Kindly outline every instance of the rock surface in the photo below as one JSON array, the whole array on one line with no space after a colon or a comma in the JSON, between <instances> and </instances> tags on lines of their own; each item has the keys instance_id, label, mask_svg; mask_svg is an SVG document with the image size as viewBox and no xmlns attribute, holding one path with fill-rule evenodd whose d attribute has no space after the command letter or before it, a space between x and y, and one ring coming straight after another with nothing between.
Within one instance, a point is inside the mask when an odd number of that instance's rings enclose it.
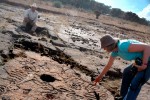
<instances>
[{"instance_id":1,"label":"rock surface","mask_svg":"<svg viewBox=\"0 0 150 100\"><path fill-rule=\"evenodd\" d=\"M20 29L21 23L23 19L23 14L24 8L22 7L18 8L14 5L10 5L5 2L0 4L0 42L0 50L1 56L0 65L0 97L4 100L21 100L19 99L28 100L47 100L51 99L58 100L95 100L96 98L93 92L99 93L100 99L105 100L114 100L114 96L119 94L119 88L121 81L121 76L123 69L131 63L118 58L115 63L111 69L104 78L102 82L96 86L93 86L91 80L102 71L108 60L109 55L100 49L100 44L99 39L102 35L106 34L110 34L117 37L124 38L134 38L139 40L144 41L146 34L140 33L140 32L134 35L135 31L129 31L121 29L120 28L105 24L93 19L76 16L70 10L66 11L71 14L60 14L48 13L40 12L40 17L37 23L39 27L36 34L30 34L25 32ZM150 90L150 81L144 85L140 94L136 100L149 100ZM115 33L116 32L125 31L130 34ZM150 36L147 34L147 42L150 42Z\"/></svg>"}]
</instances>

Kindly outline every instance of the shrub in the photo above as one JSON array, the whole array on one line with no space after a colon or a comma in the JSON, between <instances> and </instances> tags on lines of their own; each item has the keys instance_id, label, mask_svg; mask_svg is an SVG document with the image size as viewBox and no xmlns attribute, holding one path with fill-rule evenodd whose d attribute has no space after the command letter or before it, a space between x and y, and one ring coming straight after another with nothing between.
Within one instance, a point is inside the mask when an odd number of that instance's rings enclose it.
<instances>
[{"instance_id":1,"label":"shrub","mask_svg":"<svg viewBox=\"0 0 150 100\"><path fill-rule=\"evenodd\" d=\"M58 1L55 1L54 3L54 7L58 8L62 8L62 2Z\"/></svg>"}]
</instances>

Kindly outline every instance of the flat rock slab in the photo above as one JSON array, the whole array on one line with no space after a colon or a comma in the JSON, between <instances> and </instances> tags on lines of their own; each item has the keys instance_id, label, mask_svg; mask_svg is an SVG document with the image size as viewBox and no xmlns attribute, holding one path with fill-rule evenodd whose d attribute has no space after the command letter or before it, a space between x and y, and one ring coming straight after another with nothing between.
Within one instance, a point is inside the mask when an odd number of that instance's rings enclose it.
<instances>
[{"instance_id":1,"label":"flat rock slab","mask_svg":"<svg viewBox=\"0 0 150 100\"><path fill-rule=\"evenodd\" d=\"M3 50L7 50L12 47L13 43L13 40L11 35L6 33L2 34L4 33L0 33L0 51Z\"/></svg>"},{"instance_id":2,"label":"flat rock slab","mask_svg":"<svg viewBox=\"0 0 150 100\"><path fill-rule=\"evenodd\" d=\"M108 87L99 86L94 87L91 83L91 78L80 71L83 69L78 70L70 69L70 65L60 64L50 58L42 56L33 52L22 51L18 55L16 50L15 50L17 57L8 61L5 65L1 66L0 71L0 97L4 100L10 100L8 99L17 100L22 99L29 100L33 100L37 99L44 100L50 99L63 100L72 100L77 99L82 100L94 100L96 99L93 92L95 90L99 95L102 100L114 100L113 95L107 90L111 90L112 88L119 89L120 79L118 80L118 84L111 84L113 83L110 79L107 85L106 81L105 84L108 86L109 84L111 88L105 89ZM65 16L50 14L41 14L41 17L38 21L38 25L45 26L49 29L45 31L38 36L23 32L17 28L21 25L23 13L24 9L15 7L10 5L0 4L0 23L1 21L0 30L0 50L6 50L12 46L13 43L12 34L16 40L24 39L24 40L28 39L29 41L24 44L26 45L31 43L31 46L33 46L30 41L55 51L60 50L67 55L71 56L72 59L78 63L85 66L89 70L97 72L97 67L100 72L104 67L108 60L108 55L100 50L100 45L99 38L106 33L110 33L115 36L119 36L121 35L115 32L121 29L112 26L106 25L97 20L92 20L92 22L88 19L79 17L77 21L69 20L72 18L69 16ZM150 90L149 84L145 84L142 89L141 93L138 97L138 100L149 100ZM113 68L121 69L121 73L126 65L130 64L120 59L119 59L114 64ZM40 76L44 74L51 76L52 80L47 80L53 82L45 82L43 79L42 81ZM129 31L129 37L133 36L134 31ZM48 36L44 35L45 33L49 33ZM95 51L100 53L94 53Z\"/></svg>"},{"instance_id":3,"label":"flat rock slab","mask_svg":"<svg viewBox=\"0 0 150 100\"><path fill-rule=\"evenodd\" d=\"M113 100L113 96L104 87L99 85L95 86L92 85L90 81L90 77L87 76L75 70L70 69L69 66L64 65L57 62L47 57L41 56L40 55L33 52L25 52L24 57L22 56L18 57L7 62L1 70L0 68L0 72L4 73L6 74L2 75L0 73L0 97L2 98L6 98L6 97L12 100L18 100L22 99L24 100L28 99L33 100L37 99L44 100L50 99L59 100L70 100L74 99L85 100L95 100L96 98L94 94L95 90L98 94L99 92L100 99L111 100ZM54 78L51 82L45 82L47 81L41 79L40 76L42 75L45 74L49 75ZM4 81L4 75L7 77ZM52 79L48 79L46 80L50 80Z\"/></svg>"}]
</instances>

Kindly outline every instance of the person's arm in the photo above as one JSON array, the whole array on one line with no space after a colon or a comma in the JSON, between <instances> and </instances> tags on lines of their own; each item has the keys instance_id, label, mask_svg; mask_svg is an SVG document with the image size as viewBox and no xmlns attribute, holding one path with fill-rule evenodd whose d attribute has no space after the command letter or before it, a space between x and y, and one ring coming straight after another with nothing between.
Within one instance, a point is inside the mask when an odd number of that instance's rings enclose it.
<instances>
[{"instance_id":1,"label":"person's arm","mask_svg":"<svg viewBox=\"0 0 150 100\"><path fill-rule=\"evenodd\" d=\"M112 66L115 59L114 57L110 56L109 60L107 64L104 68L102 72L103 73L100 73L94 81L94 85L96 85L96 83L100 81L102 78L107 72L111 67Z\"/></svg>"},{"instance_id":2,"label":"person's arm","mask_svg":"<svg viewBox=\"0 0 150 100\"><path fill-rule=\"evenodd\" d=\"M38 19L38 12L36 12L36 16L34 20L33 19L33 23L37 23L36 22Z\"/></svg>"},{"instance_id":3,"label":"person's arm","mask_svg":"<svg viewBox=\"0 0 150 100\"><path fill-rule=\"evenodd\" d=\"M24 18L28 19L29 9L25 10L24 14Z\"/></svg>"},{"instance_id":4,"label":"person's arm","mask_svg":"<svg viewBox=\"0 0 150 100\"><path fill-rule=\"evenodd\" d=\"M141 67L140 65L138 68L138 71L141 71L147 68L148 58L149 60L150 54L150 46L145 44L131 44L128 49L129 52L143 52L143 60L142 58L143 63Z\"/></svg>"}]
</instances>

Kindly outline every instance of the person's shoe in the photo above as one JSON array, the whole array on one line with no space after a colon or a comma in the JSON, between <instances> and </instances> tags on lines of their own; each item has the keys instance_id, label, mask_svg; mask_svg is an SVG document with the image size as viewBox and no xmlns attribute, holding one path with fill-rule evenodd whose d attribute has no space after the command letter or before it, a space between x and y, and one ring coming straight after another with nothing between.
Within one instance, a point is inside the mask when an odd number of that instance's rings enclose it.
<instances>
[{"instance_id":1,"label":"person's shoe","mask_svg":"<svg viewBox=\"0 0 150 100\"><path fill-rule=\"evenodd\" d=\"M35 32L33 31L28 32L32 35L36 36Z\"/></svg>"},{"instance_id":2,"label":"person's shoe","mask_svg":"<svg viewBox=\"0 0 150 100\"><path fill-rule=\"evenodd\" d=\"M20 26L20 29L23 31L25 31L26 27L24 26Z\"/></svg>"},{"instance_id":3,"label":"person's shoe","mask_svg":"<svg viewBox=\"0 0 150 100\"><path fill-rule=\"evenodd\" d=\"M32 34L35 32L33 31L28 32L31 34Z\"/></svg>"}]
</instances>

